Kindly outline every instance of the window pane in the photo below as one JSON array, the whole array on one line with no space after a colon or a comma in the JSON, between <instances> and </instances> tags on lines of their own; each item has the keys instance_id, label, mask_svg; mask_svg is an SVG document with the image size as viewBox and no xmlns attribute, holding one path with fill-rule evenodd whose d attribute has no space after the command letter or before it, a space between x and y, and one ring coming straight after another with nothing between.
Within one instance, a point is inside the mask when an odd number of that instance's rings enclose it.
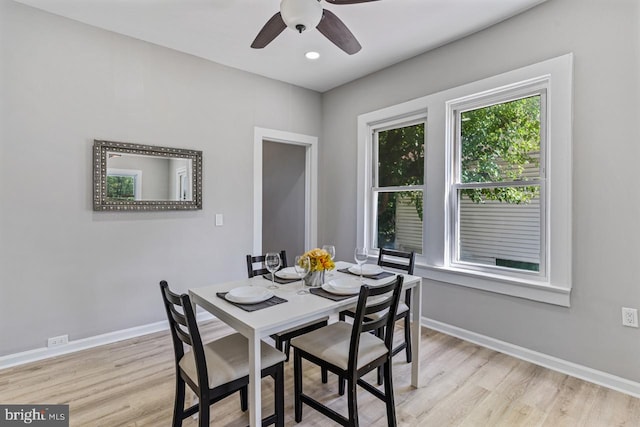
<instances>
[{"instance_id":1,"label":"window pane","mask_svg":"<svg viewBox=\"0 0 640 427\"><path fill-rule=\"evenodd\" d=\"M422 185L424 181L424 123L378 132L378 186L382 187L395 186Z\"/></svg>"},{"instance_id":2,"label":"window pane","mask_svg":"<svg viewBox=\"0 0 640 427\"><path fill-rule=\"evenodd\" d=\"M377 228L376 232L378 248L388 248L422 253L422 228L423 218L422 191L405 191L401 192L377 192Z\"/></svg>"},{"instance_id":3,"label":"window pane","mask_svg":"<svg viewBox=\"0 0 640 427\"><path fill-rule=\"evenodd\" d=\"M484 265L509 267L522 270L539 271L540 257L540 221L541 215L539 199L539 187L531 186L520 189L536 196L529 201L521 203L513 203L497 200L489 200L482 202L475 202L467 194L475 190L459 190L459 200L459 260Z\"/></svg>"},{"instance_id":4,"label":"window pane","mask_svg":"<svg viewBox=\"0 0 640 427\"><path fill-rule=\"evenodd\" d=\"M530 97L464 112L460 114L461 148L460 183L482 182L497 182L536 179L540 177L539 157L540 147L540 95Z\"/></svg>"}]
</instances>

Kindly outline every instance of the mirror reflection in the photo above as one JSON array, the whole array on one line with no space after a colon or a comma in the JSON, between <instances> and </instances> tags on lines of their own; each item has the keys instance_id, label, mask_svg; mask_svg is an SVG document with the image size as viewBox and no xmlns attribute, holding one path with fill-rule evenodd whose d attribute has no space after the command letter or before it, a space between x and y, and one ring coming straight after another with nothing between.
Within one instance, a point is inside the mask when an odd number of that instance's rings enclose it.
<instances>
[{"instance_id":1,"label":"mirror reflection","mask_svg":"<svg viewBox=\"0 0 640 427\"><path fill-rule=\"evenodd\" d=\"M192 176L192 160L180 158L164 158L144 155L124 154L113 152L107 152L107 199L132 201L151 200L192 201L192 186L190 177Z\"/></svg>"}]
</instances>

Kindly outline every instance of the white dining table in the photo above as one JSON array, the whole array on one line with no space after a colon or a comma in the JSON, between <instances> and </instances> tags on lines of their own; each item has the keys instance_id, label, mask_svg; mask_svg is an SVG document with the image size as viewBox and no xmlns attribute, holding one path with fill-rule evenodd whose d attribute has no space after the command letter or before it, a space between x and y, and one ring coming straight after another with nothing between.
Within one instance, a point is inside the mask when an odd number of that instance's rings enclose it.
<instances>
[{"instance_id":1,"label":"white dining table","mask_svg":"<svg viewBox=\"0 0 640 427\"><path fill-rule=\"evenodd\" d=\"M218 292L226 292L234 288L249 285L267 287L272 283L261 276L228 282L202 287L189 289L189 294L193 305L201 307L249 339L249 404L250 426L262 426L260 346L261 340L273 334L341 311L357 303L357 295L340 301L335 301L321 296L310 294L299 294L298 291L305 288L300 281L286 284L278 284L278 288L272 290L276 296L286 299L287 302L250 312L244 310L217 296ZM419 388L420 352L420 338L421 294L422 282L419 276L404 275L404 289L413 288L411 304L412 318L412 349L413 353L411 373L411 385ZM346 277L356 277L336 270L347 268L354 264L343 262L336 262L336 269L325 272L325 281ZM394 280L394 276L374 281L365 277L364 283L372 286L384 284Z\"/></svg>"}]
</instances>

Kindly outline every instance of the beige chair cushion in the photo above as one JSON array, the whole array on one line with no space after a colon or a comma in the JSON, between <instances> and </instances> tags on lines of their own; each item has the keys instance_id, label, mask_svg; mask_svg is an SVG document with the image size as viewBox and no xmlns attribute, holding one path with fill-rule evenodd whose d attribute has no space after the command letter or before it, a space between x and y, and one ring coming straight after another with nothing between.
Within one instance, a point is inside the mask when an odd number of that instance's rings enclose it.
<instances>
[{"instance_id":1,"label":"beige chair cushion","mask_svg":"<svg viewBox=\"0 0 640 427\"><path fill-rule=\"evenodd\" d=\"M203 345L209 378L209 388L213 388L243 377L249 375L248 339L237 332ZM281 352L263 342L261 342L261 365L263 369L274 365L285 360L285 355ZM180 361L179 365L188 377L197 384L197 373L193 353L189 350Z\"/></svg>"},{"instance_id":2,"label":"beige chair cushion","mask_svg":"<svg viewBox=\"0 0 640 427\"><path fill-rule=\"evenodd\" d=\"M352 329L352 325L345 322L337 322L292 339L291 345L334 365L342 369L346 370L348 366L349 349ZM360 337L357 368L359 369L372 361L385 354L388 350L381 339L369 333L363 333Z\"/></svg>"},{"instance_id":3,"label":"beige chair cushion","mask_svg":"<svg viewBox=\"0 0 640 427\"><path fill-rule=\"evenodd\" d=\"M323 318L322 318L300 325L296 326L296 327L285 330L274 335L282 336L280 335L285 335L296 330L301 329L307 326L308 326L324 321L328 321L329 317L327 316Z\"/></svg>"},{"instance_id":4,"label":"beige chair cushion","mask_svg":"<svg viewBox=\"0 0 640 427\"><path fill-rule=\"evenodd\" d=\"M401 314L410 310L406 303L402 302L400 302L397 309L396 314L397 315ZM366 317L373 320L377 320L386 314L387 310L384 310L379 312L368 315ZM355 315L355 306L345 311L348 311Z\"/></svg>"}]
</instances>

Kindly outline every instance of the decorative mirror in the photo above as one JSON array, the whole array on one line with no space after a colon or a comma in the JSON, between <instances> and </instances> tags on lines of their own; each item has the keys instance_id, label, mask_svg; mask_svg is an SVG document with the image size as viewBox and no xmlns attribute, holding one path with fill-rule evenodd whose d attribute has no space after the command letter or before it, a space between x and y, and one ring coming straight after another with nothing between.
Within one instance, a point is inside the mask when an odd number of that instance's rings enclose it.
<instances>
[{"instance_id":1,"label":"decorative mirror","mask_svg":"<svg viewBox=\"0 0 640 427\"><path fill-rule=\"evenodd\" d=\"M186 210L202 209L202 155L201 151L98 140L94 140L93 152L94 180L94 211L143 211Z\"/></svg>"}]
</instances>

